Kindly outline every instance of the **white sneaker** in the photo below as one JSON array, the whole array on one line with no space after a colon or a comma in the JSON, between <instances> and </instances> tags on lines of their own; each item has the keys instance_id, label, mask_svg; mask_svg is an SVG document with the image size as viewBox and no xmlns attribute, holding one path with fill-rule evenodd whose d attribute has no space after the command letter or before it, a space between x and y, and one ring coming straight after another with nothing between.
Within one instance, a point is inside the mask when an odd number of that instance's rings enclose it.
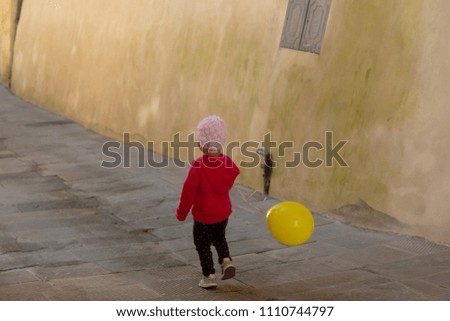
<instances>
[{"instance_id":1,"label":"white sneaker","mask_svg":"<svg viewBox=\"0 0 450 321\"><path fill-rule=\"evenodd\" d=\"M223 262L222 265L222 275L221 280L225 280L233 278L235 275L236 269L234 265L230 262Z\"/></svg>"},{"instance_id":2,"label":"white sneaker","mask_svg":"<svg viewBox=\"0 0 450 321\"><path fill-rule=\"evenodd\" d=\"M216 278L211 278L213 279L203 276L198 285L201 287L206 289L209 288L217 287L217 285Z\"/></svg>"}]
</instances>

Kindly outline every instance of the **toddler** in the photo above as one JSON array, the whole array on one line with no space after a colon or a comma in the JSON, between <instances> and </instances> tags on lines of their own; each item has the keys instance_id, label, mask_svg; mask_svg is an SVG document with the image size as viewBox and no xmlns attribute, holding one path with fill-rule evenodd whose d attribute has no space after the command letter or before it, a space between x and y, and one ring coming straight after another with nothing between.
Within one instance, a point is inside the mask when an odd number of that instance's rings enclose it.
<instances>
[{"instance_id":1,"label":"toddler","mask_svg":"<svg viewBox=\"0 0 450 321\"><path fill-rule=\"evenodd\" d=\"M199 256L203 275L198 286L205 288L212 288L217 286L214 264L211 249L211 244L215 247L222 270L221 279L225 280L235 277L235 268L232 262L226 238L226 229L229 217L232 211L232 207L229 192L240 172L235 163L227 156L222 153L227 134L226 124L219 116L210 116L200 121L196 129L197 140L204 155L192 162L184 184L176 214L178 221L184 221L191 210L194 222L193 227L193 237L195 246Z\"/></svg>"}]
</instances>

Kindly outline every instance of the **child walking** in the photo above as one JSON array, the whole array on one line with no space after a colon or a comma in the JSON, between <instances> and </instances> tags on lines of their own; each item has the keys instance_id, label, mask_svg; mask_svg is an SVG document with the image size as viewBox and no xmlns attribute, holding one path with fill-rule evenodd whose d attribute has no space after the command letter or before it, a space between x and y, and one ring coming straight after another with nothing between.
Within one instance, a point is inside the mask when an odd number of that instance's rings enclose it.
<instances>
[{"instance_id":1,"label":"child walking","mask_svg":"<svg viewBox=\"0 0 450 321\"><path fill-rule=\"evenodd\" d=\"M235 268L232 262L226 238L226 230L228 219L232 211L232 207L229 192L240 172L235 163L227 156L222 153L227 134L226 124L219 116L210 116L200 121L196 129L197 140L204 155L192 162L184 184L176 214L178 221L184 221L191 210L194 222L193 227L193 239L200 261L203 275L198 286L205 288L217 287L216 277L211 249L211 244L215 247L222 270L221 279L225 280L235 277Z\"/></svg>"}]
</instances>

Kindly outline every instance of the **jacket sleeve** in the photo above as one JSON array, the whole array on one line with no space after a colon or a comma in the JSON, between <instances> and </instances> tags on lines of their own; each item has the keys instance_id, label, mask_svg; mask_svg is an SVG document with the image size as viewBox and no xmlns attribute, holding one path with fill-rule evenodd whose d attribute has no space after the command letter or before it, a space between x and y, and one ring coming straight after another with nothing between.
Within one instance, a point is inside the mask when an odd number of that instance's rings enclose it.
<instances>
[{"instance_id":1,"label":"jacket sleeve","mask_svg":"<svg viewBox=\"0 0 450 321\"><path fill-rule=\"evenodd\" d=\"M189 213L193 205L198 189L200 179L199 166L191 166L189 170L188 174L184 183L180 199L176 212L176 216L179 221L184 221Z\"/></svg>"}]
</instances>

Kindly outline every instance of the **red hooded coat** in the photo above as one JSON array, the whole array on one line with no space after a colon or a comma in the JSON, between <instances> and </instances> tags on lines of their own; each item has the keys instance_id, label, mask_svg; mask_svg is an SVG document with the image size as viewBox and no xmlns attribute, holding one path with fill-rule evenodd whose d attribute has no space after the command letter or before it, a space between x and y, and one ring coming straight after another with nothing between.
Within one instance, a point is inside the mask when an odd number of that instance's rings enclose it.
<instances>
[{"instance_id":1,"label":"red hooded coat","mask_svg":"<svg viewBox=\"0 0 450 321\"><path fill-rule=\"evenodd\" d=\"M208 224L213 224L221 222L227 219L232 211L231 201L229 195L229 191L232 187L236 178L240 172L238 167L229 157L224 155L216 156L210 156L205 154L192 163L185 181L183 187L179 203L176 214L177 219L181 221L185 220L192 208L193 219L198 222Z\"/></svg>"}]
</instances>

